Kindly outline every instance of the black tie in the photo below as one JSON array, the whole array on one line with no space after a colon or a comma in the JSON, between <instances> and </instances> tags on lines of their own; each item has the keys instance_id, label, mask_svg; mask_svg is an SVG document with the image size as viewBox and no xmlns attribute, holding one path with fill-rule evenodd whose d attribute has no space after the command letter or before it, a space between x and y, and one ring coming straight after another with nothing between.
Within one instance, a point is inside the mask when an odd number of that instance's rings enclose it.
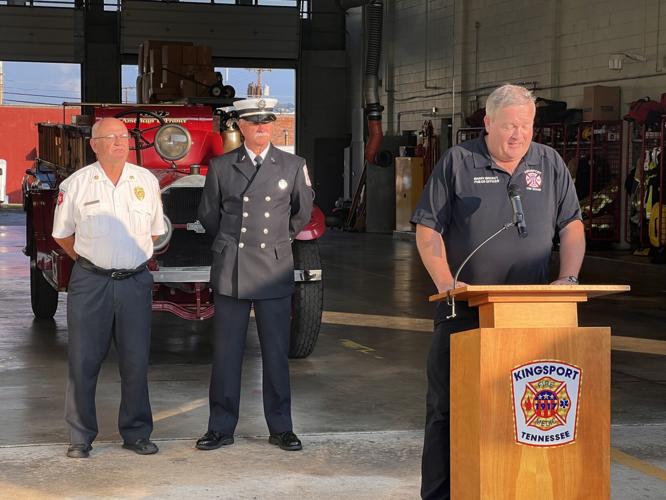
<instances>
[{"instance_id":1,"label":"black tie","mask_svg":"<svg viewBox=\"0 0 666 500\"><path fill-rule=\"evenodd\" d=\"M262 161L262 160L261 156L257 155L255 158L255 165L257 170L261 167Z\"/></svg>"}]
</instances>

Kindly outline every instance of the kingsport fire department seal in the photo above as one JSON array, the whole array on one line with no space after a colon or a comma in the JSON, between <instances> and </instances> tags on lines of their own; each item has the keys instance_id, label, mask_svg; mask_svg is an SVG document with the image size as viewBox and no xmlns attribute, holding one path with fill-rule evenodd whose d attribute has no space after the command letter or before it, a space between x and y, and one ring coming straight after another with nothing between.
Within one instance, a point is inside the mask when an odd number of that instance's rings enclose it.
<instances>
[{"instance_id":1,"label":"kingsport fire department seal","mask_svg":"<svg viewBox=\"0 0 666 500\"><path fill-rule=\"evenodd\" d=\"M582 371L579 367L556 360L541 360L532 362L514 368L511 373L515 438L518 444L540 447L553 447L575 442Z\"/></svg>"}]
</instances>

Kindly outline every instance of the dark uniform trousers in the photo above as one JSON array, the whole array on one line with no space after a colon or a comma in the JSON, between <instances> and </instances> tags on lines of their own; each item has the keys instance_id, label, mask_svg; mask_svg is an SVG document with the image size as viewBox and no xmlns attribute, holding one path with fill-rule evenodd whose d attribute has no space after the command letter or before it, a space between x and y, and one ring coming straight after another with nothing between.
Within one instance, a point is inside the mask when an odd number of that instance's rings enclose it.
<instances>
[{"instance_id":1,"label":"dark uniform trousers","mask_svg":"<svg viewBox=\"0 0 666 500\"><path fill-rule=\"evenodd\" d=\"M121 384L121 399L118 420L120 434L126 442L133 442L141 438L149 438L153 425L148 393L147 376L150 343L152 274L146 270L124 280L117 280L82 268L79 264L75 263L69 284L67 303L69 378L66 399L66 420L70 426L71 444L91 444L98 432L95 402L96 385L101 366L113 341L117 351Z\"/></svg>"},{"instance_id":2,"label":"dark uniform trousers","mask_svg":"<svg viewBox=\"0 0 666 500\"><path fill-rule=\"evenodd\" d=\"M236 298L215 293L215 308L214 326L215 330L213 366L209 396L210 406L209 429L226 434L233 434L239 418L242 362L246 339L251 306L254 305L254 309L262 356L263 378L263 403L265 417L271 434L279 433L292 430L291 412L291 400L288 357L291 317L291 295L283 297L257 300Z\"/></svg>"},{"instance_id":3,"label":"dark uniform trousers","mask_svg":"<svg viewBox=\"0 0 666 500\"><path fill-rule=\"evenodd\" d=\"M426 421L422 462L422 474L421 497L425 500L444 500L450 498L450 359L450 337L453 333L478 328L478 309L468 308L466 303L456 302L456 318L447 320L446 316L450 314L450 308L444 301L437 304L434 335L432 341L427 363Z\"/></svg>"}]
</instances>

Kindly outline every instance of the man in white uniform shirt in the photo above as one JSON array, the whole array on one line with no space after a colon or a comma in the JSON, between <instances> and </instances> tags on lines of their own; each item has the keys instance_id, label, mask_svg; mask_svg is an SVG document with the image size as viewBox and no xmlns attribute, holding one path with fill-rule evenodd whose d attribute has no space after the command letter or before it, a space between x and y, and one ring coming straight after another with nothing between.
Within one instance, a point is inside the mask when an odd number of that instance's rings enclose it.
<instances>
[{"instance_id":1,"label":"man in white uniform shirt","mask_svg":"<svg viewBox=\"0 0 666 500\"><path fill-rule=\"evenodd\" d=\"M69 284L67 304L69 379L66 398L66 420L70 427L70 444L66 456L73 458L87 458L98 431L95 403L97 377L112 340L118 353L121 382L121 399L118 422L124 447L140 454L152 454L158 451L157 446L149 440L153 425L147 385L153 279L146 267L146 262L153 254L153 240L165 232L158 180L148 170L126 162L130 148L128 130L121 120L106 118L96 122L92 129L90 143L98 161L75 172L61 183L55 213L52 236L75 262Z\"/></svg>"}]
</instances>

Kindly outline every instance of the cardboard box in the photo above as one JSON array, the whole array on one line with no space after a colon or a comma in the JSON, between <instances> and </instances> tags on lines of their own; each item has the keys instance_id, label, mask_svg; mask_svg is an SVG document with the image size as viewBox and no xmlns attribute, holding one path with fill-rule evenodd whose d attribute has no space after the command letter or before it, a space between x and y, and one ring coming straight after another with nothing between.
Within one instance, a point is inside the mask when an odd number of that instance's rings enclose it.
<instances>
[{"instance_id":1,"label":"cardboard box","mask_svg":"<svg viewBox=\"0 0 666 500\"><path fill-rule=\"evenodd\" d=\"M171 87L178 88L181 79L183 78L184 74L180 66L173 67L172 66L162 68L162 76L161 80L164 85Z\"/></svg>"},{"instance_id":2,"label":"cardboard box","mask_svg":"<svg viewBox=\"0 0 666 500\"><path fill-rule=\"evenodd\" d=\"M583 117L584 121L603 120L620 120L620 87L595 86L584 87L583 104Z\"/></svg>"},{"instance_id":3,"label":"cardboard box","mask_svg":"<svg viewBox=\"0 0 666 500\"><path fill-rule=\"evenodd\" d=\"M197 97L198 87L197 83L192 80L187 80L183 79L180 83L181 95L184 97Z\"/></svg>"},{"instance_id":4,"label":"cardboard box","mask_svg":"<svg viewBox=\"0 0 666 500\"><path fill-rule=\"evenodd\" d=\"M212 86L218 82L218 74L213 71L198 71L194 73L194 78L198 83L203 84L208 86Z\"/></svg>"},{"instance_id":5,"label":"cardboard box","mask_svg":"<svg viewBox=\"0 0 666 500\"><path fill-rule=\"evenodd\" d=\"M175 68L180 66L182 63L182 56L183 46L179 45L166 45L161 48L162 52L162 67L171 67Z\"/></svg>"},{"instance_id":6,"label":"cardboard box","mask_svg":"<svg viewBox=\"0 0 666 500\"><path fill-rule=\"evenodd\" d=\"M141 82L142 88L141 95L141 99L139 103L150 103L151 81L151 73L147 73L142 76Z\"/></svg>"},{"instance_id":7,"label":"cardboard box","mask_svg":"<svg viewBox=\"0 0 666 500\"><path fill-rule=\"evenodd\" d=\"M149 66L150 72L155 74L159 74L161 79L162 62L162 58L161 49L157 49L151 48L149 52Z\"/></svg>"},{"instance_id":8,"label":"cardboard box","mask_svg":"<svg viewBox=\"0 0 666 500\"><path fill-rule=\"evenodd\" d=\"M192 46L182 46L182 65L197 65L197 54L196 47Z\"/></svg>"},{"instance_id":9,"label":"cardboard box","mask_svg":"<svg viewBox=\"0 0 666 500\"><path fill-rule=\"evenodd\" d=\"M143 81L144 77L141 73L137 76L136 83L136 102L139 103L143 103Z\"/></svg>"},{"instance_id":10,"label":"cardboard box","mask_svg":"<svg viewBox=\"0 0 666 500\"><path fill-rule=\"evenodd\" d=\"M139 75L143 74L145 72L144 49L144 43L139 43L138 59L137 63L138 67L138 71Z\"/></svg>"},{"instance_id":11,"label":"cardboard box","mask_svg":"<svg viewBox=\"0 0 666 500\"><path fill-rule=\"evenodd\" d=\"M196 46L197 56L197 65L202 66L208 66L212 67L212 50L210 46Z\"/></svg>"},{"instance_id":12,"label":"cardboard box","mask_svg":"<svg viewBox=\"0 0 666 500\"><path fill-rule=\"evenodd\" d=\"M165 41L155 40L144 40L139 47L139 55L143 54L143 72L151 72L151 62L150 55L152 51L156 51L157 56L156 65L161 68L161 62L162 46L193 46L192 42ZM141 67L141 61L137 64Z\"/></svg>"}]
</instances>

